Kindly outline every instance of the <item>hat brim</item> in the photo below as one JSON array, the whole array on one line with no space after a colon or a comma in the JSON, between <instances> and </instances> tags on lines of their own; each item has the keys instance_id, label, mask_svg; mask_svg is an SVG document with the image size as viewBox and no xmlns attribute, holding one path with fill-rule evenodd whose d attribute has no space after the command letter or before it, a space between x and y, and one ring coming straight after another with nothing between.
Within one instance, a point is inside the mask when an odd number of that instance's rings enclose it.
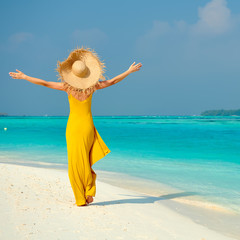
<instances>
[{"instance_id":1,"label":"hat brim","mask_svg":"<svg viewBox=\"0 0 240 240\"><path fill-rule=\"evenodd\" d=\"M69 56L65 61L61 62L58 61L58 66L57 70L59 74L59 77L64 84L66 86L67 86L73 90L86 90L93 87L95 85L99 82L99 79L105 79L105 77L103 76L105 64L102 62L94 51L88 48L86 49L83 48L79 49L77 48L69 54ZM72 71L72 65L76 60L80 60L83 61L88 69L88 74L84 77L79 77L75 75Z\"/></svg>"},{"instance_id":2,"label":"hat brim","mask_svg":"<svg viewBox=\"0 0 240 240\"><path fill-rule=\"evenodd\" d=\"M84 77L79 77L75 75L72 71L71 66L70 64L62 70L62 75L65 82L74 87L80 89L85 89L95 84L99 79L101 75L101 68L98 61L97 60L91 53L86 53L82 59L81 59L85 64L88 69L88 74Z\"/></svg>"}]
</instances>

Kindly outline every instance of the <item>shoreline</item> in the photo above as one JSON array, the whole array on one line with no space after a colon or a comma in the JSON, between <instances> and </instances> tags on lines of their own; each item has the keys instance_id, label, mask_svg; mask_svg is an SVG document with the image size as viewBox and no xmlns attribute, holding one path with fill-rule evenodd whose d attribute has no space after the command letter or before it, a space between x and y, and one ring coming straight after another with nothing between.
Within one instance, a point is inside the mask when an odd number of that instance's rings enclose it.
<instances>
[{"instance_id":1,"label":"shoreline","mask_svg":"<svg viewBox=\"0 0 240 240\"><path fill-rule=\"evenodd\" d=\"M150 195L157 197L161 194L163 199L164 197L163 195L175 194L176 197L172 196L172 200L176 202L181 203L185 205L190 205L201 208L212 210L228 214L238 214L240 217L240 212L224 206L220 204L211 202L211 201L201 196L194 196L195 192L182 192L183 191L178 189L170 186L150 179L146 179L119 172L109 171L94 169L97 173L97 178L101 181L109 184L115 186L131 190L140 193ZM0 163L12 164L17 165L27 166L41 168L47 168L59 170L63 170L67 171L68 164L43 162L29 161L14 160L10 159L5 160L0 158ZM176 192L181 192L181 193L176 194ZM124 181L121 180L124 179Z\"/></svg>"},{"instance_id":2,"label":"shoreline","mask_svg":"<svg viewBox=\"0 0 240 240\"><path fill-rule=\"evenodd\" d=\"M115 184L112 180L112 183L108 182L105 171L96 170L98 176L97 179L97 194L91 207L111 207L115 206L117 211L122 214L121 208L124 204L130 208L129 217L131 219L131 205L134 205L139 212L140 208L144 213L142 217L147 219L151 217L144 207L145 205L149 205L149 211L156 207L164 208L163 213L157 210L156 214L159 214L160 220L162 215L163 214L169 211L177 218L180 217L186 219L183 221L190 221L195 227L199 226L199 232L202 228L210 234L214 233L219 234L218 239L228 239L227 237L234 239L240 239L240 229L237 229L236 220L233 215L214 210L184 203L175 199L181 196L177 193L158 196L137 191L137 189L126 188L130 181L137 179L134 177L123 184L115 179ZM49 182L48 186L60 195L65 195L65 201L62 201L61 196L56 203L59 201L60 205L72 210L76 208L73 206L74 198L66 170L63 166L56 168L51 167L55 164L46 164L40 167L32 166L23 161L22 164L16 163L1 163L1 178L6 178L1 180L2 188L6 190L2 192L2 199L8 199L8 194L11 188L10 180L13 182L18 180L17 176L21 172L21 178L27 180L26 176L30 174L31 178L28 178L28 181L49 181L54 179L51 175L57 176L58 181L58 190ZM9 209L5 211L10 211L14 208L15 210L22 205L24 205L24 211L28 211L28 203L32 206L33 202L20 203L16 204L11 201L3 201L4 209ZM4 173L3 169L7 169L11 177L7 181L7 177ZM43 201L39 190L37 187L37 192L40 194L38 199L43 207ZM23 193L15 192L15 197L22 198ZM50 196L54 198L50 191L45 187L45 192L50 193ZM10 172L11 169L18 173L14 175ZM125 198L123 193L127 193L130 197ZM41 179L43 173L48 179ZM27 192L27 199L33 193ZM61 188L65 189L63 193L59 192ZM49 196L45 195L44 202ZM175 222L175 225L182 224L179 222ZM171 221L165 224L172 224ZM119 196L124 198L119 200ZM179 238L184 240L189 238ZM25 189L28 184L25 183ZM178 231L173 228L172 231ZM66 201L66 197L67 195L68 201ZM15 217L13 213L13 219ZM110 177L109 179L114 179ZM118 187L116 184L118 182Z\"/></svg>"}]
</instances>

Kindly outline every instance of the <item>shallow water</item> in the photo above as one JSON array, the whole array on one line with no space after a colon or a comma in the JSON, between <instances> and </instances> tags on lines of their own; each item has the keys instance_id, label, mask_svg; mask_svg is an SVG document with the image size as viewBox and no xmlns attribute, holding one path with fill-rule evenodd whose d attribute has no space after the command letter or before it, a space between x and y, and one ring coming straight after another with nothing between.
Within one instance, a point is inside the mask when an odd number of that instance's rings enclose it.
<instances>
[{"instance_id":1,"label":"shallow water","mask_svg":"<svg viewBox=\"0 0 240 240\"><path fill-rule=\"evenodd\" d=\"M132 187L136 184L136 188L150 191L155 194L166 193L171 193L175 191L189 193L188 198L196 199L201 202L212 203L240 213L240 117L210 117L188 116L109 116L105 117L93 117L96 128L111 151L112 152L95 164L93 169L119 173L130 177L137 177L138 181L131 181ZM65 130L68 117L0 117L0 151L1 161L14 161L39 162L67 164L67 152L65 136ZM149 186L143 185L149 180Z\"/></svg>"}]
</instances>

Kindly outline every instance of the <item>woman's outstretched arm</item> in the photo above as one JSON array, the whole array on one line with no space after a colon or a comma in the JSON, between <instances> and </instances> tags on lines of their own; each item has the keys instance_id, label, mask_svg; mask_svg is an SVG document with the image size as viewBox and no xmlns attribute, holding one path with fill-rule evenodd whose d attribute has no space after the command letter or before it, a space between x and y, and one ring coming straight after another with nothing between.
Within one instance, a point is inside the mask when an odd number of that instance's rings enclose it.
<instances>
[{"instance_id":1,"label":"woman's outstretched arm","mask_svg":"<svg viewBox=\"0 0 240 240\"><path fill-rule=\"evenodd\" d=\"M143 64L139 63L135 65L135 61L129 68L128 70L121 74L111 79L103 81L99 81L100 84L96 86L96 90L105 88L113 85L121 81L125 78L130 74L136 71L139 71L142 65Z\"/></svg>"},{"instance_id":2,"label":"woman's outstretched arm","mask_svg":"<svg viewBox=\"0 0 240 240\"><path fill-rule=\"evenodd\" d=\"M50 82L37 78L31 77L16 69L17 72L9 72L9 74L12 78L17 79L23 79L35 84L40 85L51 88L59 90L63 90L63 83L54 82Z\"/></svg>"}]
</instances>

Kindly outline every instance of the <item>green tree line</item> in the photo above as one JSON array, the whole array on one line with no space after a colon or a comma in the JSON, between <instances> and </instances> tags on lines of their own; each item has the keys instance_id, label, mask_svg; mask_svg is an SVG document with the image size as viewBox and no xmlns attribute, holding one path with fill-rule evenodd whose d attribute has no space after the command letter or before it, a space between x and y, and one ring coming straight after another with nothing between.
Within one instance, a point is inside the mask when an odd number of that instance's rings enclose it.
<instances>
[{"instance_id":1,"label":"green tree line","mask_svg":"<svg viewBox=\"0 0 240 240\"><path fill-rule=\"evenodd\" d=\"M222 109L218 110L208 110L201 113L201 116L228 116L235 115L240 116L240 109L234 110L227 110Z\"/></svg>"}]
</instances>

